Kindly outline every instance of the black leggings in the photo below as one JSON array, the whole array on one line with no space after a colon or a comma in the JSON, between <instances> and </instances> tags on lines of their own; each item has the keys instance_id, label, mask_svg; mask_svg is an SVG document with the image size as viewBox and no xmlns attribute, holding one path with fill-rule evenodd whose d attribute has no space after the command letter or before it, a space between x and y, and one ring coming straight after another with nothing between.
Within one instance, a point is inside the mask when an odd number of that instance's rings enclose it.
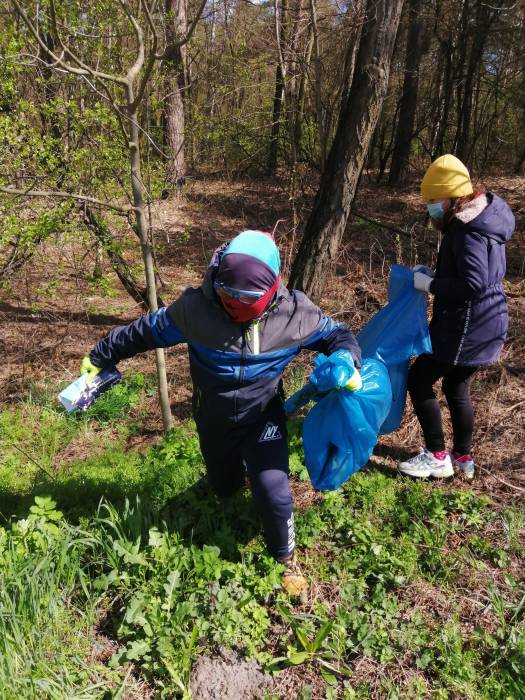
<instances>
[{"instance_id":1,"label":"black leggings","mask_svg":"<svg viewBox=\"0 0 525 700\"><path fill-rule=\"evenodd\" d=\"M426 448L433 452L445 450L445 444L440 407L432 386L442 377L442 388L449 407L453 431L453 451L462 454L470 454L472 446L472 436L474 424L474 417L470 394L470 387L473 376L478 367L456 366L436 361L433 356L424 354L418 357L410 369L408 376L408 388L416 414L423 431Z\"/></svg>"}]
</instances>

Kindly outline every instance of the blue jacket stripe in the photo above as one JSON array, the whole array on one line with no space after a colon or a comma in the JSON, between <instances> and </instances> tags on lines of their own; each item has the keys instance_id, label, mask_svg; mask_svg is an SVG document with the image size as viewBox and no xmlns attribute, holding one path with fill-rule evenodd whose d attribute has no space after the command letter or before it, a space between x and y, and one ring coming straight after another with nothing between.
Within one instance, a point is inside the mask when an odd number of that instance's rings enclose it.
<instances>
[{"instance_id":1,"label":"blue jacket stripe","mask_svg":"<svg viewBox=\"0 0 525 700\"><path fill-rule=\"evenodd\" d=\"M341 323L336 323L328 317L323 316L317 330L301 345L301 349L306 349L323 353L328 356L337 350L342 349L349 350L351 353L357 368L361 367L361 351L355 337L345 324Z\"/></svg>"},{"instance_id":2,"label":"blue jacket stripe","mask_svg":"<svg viewBox=\"0 0 525 700\"><path fill-rule=\"evenodd\" d=\"M189 343L189 350L191 358L200 368L227 382L232 381L238 381L241 363L241 355L237 352L216 350L197 343ZM244 379L249 383L276 376L282 372L286 366L299 352L299 346L277 351L255 355L249 353L244 369Z\"/></svg>"},{"instance_id":3,"label":"blue jacket stripe","mask_svg":"<svg viewBox=\"0 0 525 700\"><path fill-rule=\"evenodd\" d=\"M157 347L168 347L179 343L184 342L184 337L180 331L175 325L166 312L166 307L162 307L157 311L151 314L150 327L153 336L157 344Z\"/></svg>"},{"instance_id":4,"label":"blue jacket stripe","mask_svg":"<svg viewBox=\"0 0 525 700\"><path fill-rule=\"evenodd\" d=\"M320 324L318 328L306 341L302 343L301 348L308 349L310 348L310 345L315 344L325 339L329 335L337 328L341 326L341 324L337 324L331 319L329 317L323 316L321 320Z\"/></svg>"}]
</instances>

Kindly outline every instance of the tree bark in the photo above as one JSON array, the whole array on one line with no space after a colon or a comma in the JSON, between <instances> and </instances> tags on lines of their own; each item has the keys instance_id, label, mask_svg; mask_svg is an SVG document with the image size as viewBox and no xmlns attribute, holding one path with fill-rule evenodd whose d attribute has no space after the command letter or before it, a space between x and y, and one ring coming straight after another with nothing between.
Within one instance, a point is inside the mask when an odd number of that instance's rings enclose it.
<instances>
[{"instance_id":1,"label":"tree bark","mask_svg":"<svg viewBox=\"0 0 525 700\"><path fill-rule=\"evenodd\" d=\"M435 137L431 143L432 161L444 152L444 143L445 137L449 124L449 116L452 104L453 88L453 69L452 64L453 42L450 32L446 39L440 40L440 61L443 65L438 64L442 69L442 78L439 82L439 88L436 99L436 121Z\"/></svg>"},{"instance_id":2,"label":"tree bark","mask_svg":"<svg viewBox=\"0 0 525 700\"><path fill-rule=\"evenodd\" d=\"M413 137L419 85L419 72L425 41L424 23L422 15L423 3L418 0L410 0L409 7L409 25L407 34L405 72L394 146L389 176L389 184L403 183L408 173L411 144Z\"/></svg>"},{"instance_id":3,"label":"tree bark","mask_svg":"<svg viewBox=\"0 0 525 700\"><path fill-rule=\"evenodd\" d=\"M464 85L456 140L458 157L469 166L472 164L473 152L473 137L471 133L474 82L491 27L497 15L497 10L478 0L476 8L476 18L471 48L464 81ZM496 5L499 0L495 0Z\"/></svg>"},{"instance_id":4,"label":"tree bark","mask_svg":"<svg viewBox=\"0 0 525 700\"><path fill-rule=\"evenodd\" d=\"M167 166L167 179L172 187L180 187L184 182L186 174L185 149L185 128L184 97L186 86L186 46L184 44L174 48L166 62L166 84L167 98L165 110L164 127L165 142L170 156ZM179 38L187 34L187 19L186 0L166 0L167 26L167 44L175 44Z\"/></svg>"},{"instance_id":5,"label":"tree bark","mask_svg":"<svg viewBox=\"0 0 525 700\"><path fill-rule=\"evenodd\" d=\"M130 136L129 145L132 191L137 233L139 235L145 271L148 304L152 313L158 309L154 263L152 248L148 235L148 227L145 210L143 184L141 170L140 137L137 108L134 104L134 96L131 86L128 86L127 94L128 106L127 114L129 121L129 132ZM173 426L169 397L164 350L163 348L155 348L159 399L163 421L164 431L169 431Z\"/></svg>"},{"instance_id":6,"label":"tree bark","mask_svg":"<svg viewBox=\"0 0 525 700\"><path fill-rule=\"evenodd\" d=\"M110 229L102 217L91 207L82 205L80 208L85 225L92 231L96 241L96 262L94 276L98 278L102 277L102 261L101 257L102 251L106 252L112 268L125 289L134 301L145 311L150 310L147 289L140 284L133 274L128 264L116 248ZM163 305L162 300L158 298L159 303Z\"/></svg>"},{"instance_id":7,"label":"tree bark","mask_svg":"<svg viewBox=\"0 0 525 700\"><path fill-rule=\"evenodd\" d=\"M310 0L310 8L313 38L313 49L314 77L313 85L315 98L315 106L319 137L319 152L320 172L323 172L326 160L327 146L322 98L322 65L320 53L318 24L317 23L317 13L316 0Z\"/></svg>"},{"instance_id":8,"label":"tree bark","mask_svg":"<svg viewBox=\"0 0 525 700\"><path fill-rule=\"evenodd\" d=\"M313 208L306 227L291 273L291 285L303 290L317 303L320 299L330 267L335 260L351 209L357 185L367 153L371 137L376 126L388 85L390 66L403 0L367 0L367 23L363 28L351 87L347 97L342 105L337 129Z\"/></svg>"},{"instance_id":9,"label":"tree bark","mask_svg":"<svg viewBox=\"0 0 525 700\"><path fill-rule=\"evenodd\" d=\"M273 105L272 123L269 149L267 167L267 171L269 175L274 175L277 167L278 149L279 135L282 105L284 94L284 86L281 66L279 62L276 67L275 90Z\"/></svg>"}]
</instances>

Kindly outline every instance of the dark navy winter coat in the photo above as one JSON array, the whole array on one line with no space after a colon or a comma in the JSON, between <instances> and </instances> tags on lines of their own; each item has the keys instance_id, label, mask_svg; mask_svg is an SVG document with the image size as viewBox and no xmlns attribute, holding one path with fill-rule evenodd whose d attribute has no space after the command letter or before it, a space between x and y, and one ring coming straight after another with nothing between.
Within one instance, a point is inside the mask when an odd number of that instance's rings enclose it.
<instances>
[{"instance_id":1,"label":"dark navy winter coat","mask_svg":"<svg viewBox=\"0 0 525 700\"><path fill-rule=\"evenodd\" d=\"M470 220L466 221L468 212L459 212L457 216L445 227L443 239L439 250L435 278L429 289L434 295L433 313L430 330L434 357L439 361L462 366L479 366L497 362L508 331L508 310L502 283L506 270L505 243L511 238L515 224L514 215L505 201L496 194L487 193L486 199L477 198L468 205L475 215L479 200L487 205Z\"/></svg>"},{"instance_id":2,"label":"dark navy winter coat","mask_svg":"<svg viewBox=\"0 0 525 700\"><path fill-rule=\"evenodd\" d=\"M212 424L250 423L258 419L274 397L282 393L281 377L286 366L304 349L330 354L339 349L347 349L352 353L356 366L360 367L361 351L353 334L346 326L327 317L301 292L280 286L274 301L262 317L255 322L241 324L233 321L223 309L213 289L213 282L224 246L215 255L200 287L187 289L174 303L151 314L145 314L127 326L115 328L95 346L89 355L93 364L102 367L115 364L121 360L156 347L166 347L185 342L188 346L191 373L194 387L193 402L194 417L200 432Z\"/></svg>"}]
</instances>

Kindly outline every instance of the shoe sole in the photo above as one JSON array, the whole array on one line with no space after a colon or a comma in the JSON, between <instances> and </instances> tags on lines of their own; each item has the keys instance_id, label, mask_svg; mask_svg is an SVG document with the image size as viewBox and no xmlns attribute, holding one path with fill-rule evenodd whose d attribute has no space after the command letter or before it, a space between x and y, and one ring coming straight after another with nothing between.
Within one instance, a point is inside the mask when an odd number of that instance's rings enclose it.
<instances>
[{"instance_id":1,"label":"shoe sole","mask_svg":"<svg viewBox=\"0 0 525 700\"><path fill-rule=\"evenodd\" d=\"M456 468L456 472L458 475L462 475L465 479L469 480L473 480L475 473L474 471L467 472L465 471L461 468Z\"/></svg>"},{"instance_id":2,"label":"shoe sole","mask_svg":"<svg viewBox=\"0 0 525 700\"><path fill-rule=\"evenodd\" d=\"M399 468L399 471L403 474L416 478L427 478L431 476L435 478L449 478L454 476L454 470L452 466L450 468L435 470L430 469L423 473L421 470L414 470Z\"/></svg>"}]
</instances>

